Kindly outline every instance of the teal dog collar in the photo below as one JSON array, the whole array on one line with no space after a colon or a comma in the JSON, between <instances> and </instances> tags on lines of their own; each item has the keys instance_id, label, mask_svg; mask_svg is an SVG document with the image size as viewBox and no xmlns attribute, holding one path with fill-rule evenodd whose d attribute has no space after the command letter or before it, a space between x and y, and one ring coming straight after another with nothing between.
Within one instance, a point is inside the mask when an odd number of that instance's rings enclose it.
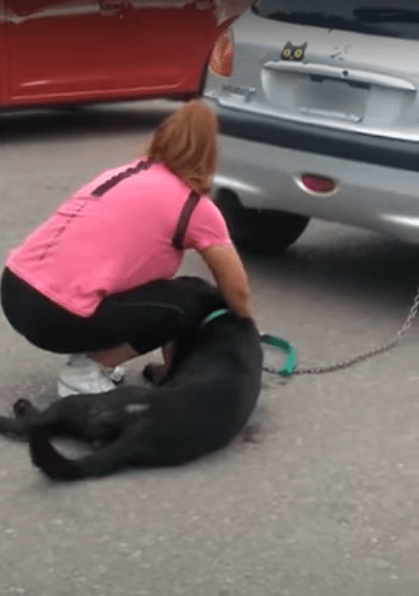
<instances>
[{"instance_id":1,"label":"teal dog collar","mask_svg":"<svg viewBox=\"0 0 419 596\"><path fill-rule=\"evenodd\" d=\"M219 309L211 313L202 321L201 326L201 327L205 325L215 319L221 316L230 312L229 309L225 308L226 309Z\"/></svg>"},{"instance_id":2,"label":"teal dog collar","mask_svg":"<svg viewBox=\"0 0 419 596\"><path fill-rule=\"evenodd\" d=\"M297 353L294 347L285 340L276 336L269 334L261 334L260 341L282 350L286 353L287 359L285 365L277 371L277 374L284 376L288 376L292 374L296 366L297 358Z\"/></svg>"}]
</instances>

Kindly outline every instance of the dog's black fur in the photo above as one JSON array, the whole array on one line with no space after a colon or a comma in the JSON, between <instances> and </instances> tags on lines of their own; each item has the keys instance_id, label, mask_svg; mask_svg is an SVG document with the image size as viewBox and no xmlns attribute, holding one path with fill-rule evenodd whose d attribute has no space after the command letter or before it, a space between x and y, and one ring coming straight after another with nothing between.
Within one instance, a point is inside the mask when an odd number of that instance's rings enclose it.
<instances>
[{"instance_id":1,"label":"dog's black fur","mask_svg":"<svg viewBox=\"0 0 419 596\"><path fill-rule=\"evenodd\" d=\"M166 466L183 464L225 446L243 429L257 401L261 383L262 357L259 334L252 320L238 317L230 311L203 325L188 331L177 340L177 346L170 370L159 386L151 388L136 386L121 386L105 394L72 396L56 401L41 413L27 400L20 399L14 406L15 418L0 417L0 433L28 436L32 461L49 477L59 480L72 480L109 474L128 466ZM56 450L50 442L49 436L68 435L101 446L91 454L79 459L68 459ZM184 292L198 291L214 298L213 306L220 307L220 296L214 287L196 278L188 278ZM170 284L182 284L182 278L178 278Z\"/></svg>"}]
</instances>

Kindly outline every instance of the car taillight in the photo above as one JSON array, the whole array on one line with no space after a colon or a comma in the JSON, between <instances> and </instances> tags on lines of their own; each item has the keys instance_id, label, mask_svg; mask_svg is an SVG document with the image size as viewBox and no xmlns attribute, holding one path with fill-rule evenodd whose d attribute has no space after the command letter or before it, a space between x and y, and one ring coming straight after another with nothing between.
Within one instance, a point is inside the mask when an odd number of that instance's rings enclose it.
<instances>
[{"instance_id":1,"label":"car taillight","mask_svg":"<svg viewBox=\"0 0 419 596\"><path fill-rule=\"evenodd\" d=\"M232 31L229 28L221 34L217 40L214 46L209 63L209 68L211 72L217 75L227 77L231 76L232 72L234 52L234 43Z\"/></svg>"},{"instance_id":2,"label":"car taillight","mask_svg":"<svg viewBox=\"0 0 419 596\"><path fill-rule=\"evenodd\" d=\"M303 186L310 191L317 193L330 193L335 190L336 186L336 182L329 178L310 174L306 174L301 177L301 182Z\"/></svg>"}]
</instances>

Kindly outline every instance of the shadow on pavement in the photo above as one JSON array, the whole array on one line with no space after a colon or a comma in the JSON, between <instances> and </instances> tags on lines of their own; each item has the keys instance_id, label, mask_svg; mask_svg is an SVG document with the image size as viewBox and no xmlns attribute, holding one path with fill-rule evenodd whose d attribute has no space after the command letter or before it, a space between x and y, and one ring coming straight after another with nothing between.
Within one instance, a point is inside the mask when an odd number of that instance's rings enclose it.
<instances>
[{"instance_id":1,"label":"shadow on pavement","mask_svg":"<svg viewBox=\"0 0 419 596\"><path fill-rule=\"evenodd\" d=\"M159 100L155 102L149 100L142 102L92 105L45 109L21 110L6 111L0 113L0 143L13 143L29 140L43 141L47 142L55 138L72 138L127 133L137 134L156 127L164 117L177 107L178 103Z\"/></svg>"},{"instance_id":2,"label":"shadow on pavement","mask_svg":"<svg viewBox=\"0 0 419 596\"><path fill-rule=\"evenodd\" d=\"M316 289L328 294L338 296L343 303L346 297L369 301L376 301L379 305L410 308L419 283L419 246L409 244L382 236L378 234L336 224L313 221L302 238L281 257L261 257L247 253L243 255L251 277L260 277L268 282L271 287L276 286L279 292L288 291L294 287L296 291L303 283L308 291ZM310 226L314 227L314 233L310 233ZM319 234L324 231L324 238Z\"/></svg>"}]
</instances>

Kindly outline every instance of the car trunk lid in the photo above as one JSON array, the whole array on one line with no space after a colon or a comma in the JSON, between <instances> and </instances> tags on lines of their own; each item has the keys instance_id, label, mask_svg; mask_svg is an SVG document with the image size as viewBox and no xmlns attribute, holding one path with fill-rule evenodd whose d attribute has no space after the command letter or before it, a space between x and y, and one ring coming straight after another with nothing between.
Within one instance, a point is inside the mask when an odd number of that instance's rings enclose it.
<instances>
[{"instance_id":1,"label":"car trunk lid","mask_svg":"<svg viewBox=\"0 0 419 596\"><path fill-rule=\"evenodd\" d=\"M233 107L246 103L246 109L296 121L398 138L419 139L419 105L417 92L419 84L419 41L374 35L280 22L262 18L249 11L234 25L236 48L233 74L230 79L218 83L217 95L220 102ZM289 53L298 55L290 58Z\"/></svg>"}]
</instances>

